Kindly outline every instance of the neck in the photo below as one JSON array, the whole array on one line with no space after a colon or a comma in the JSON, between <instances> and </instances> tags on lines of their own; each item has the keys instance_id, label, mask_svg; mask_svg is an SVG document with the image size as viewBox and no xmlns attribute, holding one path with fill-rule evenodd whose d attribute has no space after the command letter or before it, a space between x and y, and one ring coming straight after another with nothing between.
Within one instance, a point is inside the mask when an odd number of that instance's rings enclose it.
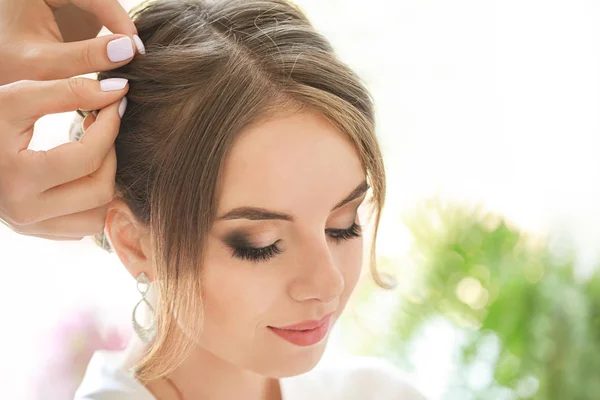
<instances>
[{"instance_id":1,"label":"neck","mask_svg":"<svg viewBox=\"0 0 600 400\"><path fill-rule=\"evenodd\" d=\"M167 376L181 393L182 399L168 382L164 380L158 380L148 383L147 387L158 400L192 400L215 399L282 400L279 380L274 378L268 378L238 367L199 347L193 355L189 357L172 372Z\"/></svg>"},{"instance_id":2,"label":"neck","mask_svg":"<svg viewBox=\"0 0 600 400\"><path fill-rule=\"evenodd\" d=\"M169 376L171 380L181 391L185 400L214 399L237 399L260 400L281 400L280 389L278 380L265 377L249 371L241 369L203 349L200 348L194 352L194 357L190 357Z\"/></svg>"}]
</instances>

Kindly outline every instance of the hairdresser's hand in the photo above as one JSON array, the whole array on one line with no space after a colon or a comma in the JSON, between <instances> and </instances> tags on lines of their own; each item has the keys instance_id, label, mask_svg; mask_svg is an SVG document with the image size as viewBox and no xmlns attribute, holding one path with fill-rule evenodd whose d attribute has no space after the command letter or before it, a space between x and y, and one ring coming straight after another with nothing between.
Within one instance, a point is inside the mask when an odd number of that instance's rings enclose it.
<instances>
[{"instance_id":1,"label":"hairdresser's hand","mask_svg":"<svg viewBox=\"0 0 600 400\"><path fill-rule=\"evenodd\" d=\"M50 80L67 78L72 76L113 69L131 61L137 45L138 51L143 52L143 45L137 38L133 40L138 31L127 13L117 0L0 0L0 85L21 80ZM106 26L114 35L96 37L102 25Z\"/></svg>"},{"instance_id":2,"label":"hairdresser's hand","mask_svg":"<svg viewBox=\"0 0 600 400\"><path fill-rule=\"evenodd\" d=\"M101 82L84 78L71 78L62 80L46 81L20 81L0 87L0 221L16 232L22 234L57 240L77 240L103 231L107 209L106 205L114 198L116 163L114 144L125 103L119 107L129 87L125 80L109 79ZM32 137L34 124L42 115L78 110L90 110L101 109L96 119L92 113L83 122L84 134L79 142L70 142L46 151L35 151L27 149Z\"/></svg>"}]
</instances>

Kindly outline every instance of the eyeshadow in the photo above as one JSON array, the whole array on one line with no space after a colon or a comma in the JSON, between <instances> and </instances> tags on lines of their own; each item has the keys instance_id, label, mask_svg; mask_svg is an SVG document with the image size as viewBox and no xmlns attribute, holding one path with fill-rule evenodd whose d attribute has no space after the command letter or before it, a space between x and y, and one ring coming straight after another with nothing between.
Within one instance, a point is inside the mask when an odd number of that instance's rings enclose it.
<instances>
[{"instance_id":1,"label":"eyeshadow","mask_svg":"<svg viewBox=\"0 0 600 400\"><path fill-rule=\"evenodd\" d=\"M244 248L253 247L250 241L248 234L244 232L240 231L235 231L228 234L224 239L225 242L232 247L237 248Z\"/></svg>"}]
</instances>

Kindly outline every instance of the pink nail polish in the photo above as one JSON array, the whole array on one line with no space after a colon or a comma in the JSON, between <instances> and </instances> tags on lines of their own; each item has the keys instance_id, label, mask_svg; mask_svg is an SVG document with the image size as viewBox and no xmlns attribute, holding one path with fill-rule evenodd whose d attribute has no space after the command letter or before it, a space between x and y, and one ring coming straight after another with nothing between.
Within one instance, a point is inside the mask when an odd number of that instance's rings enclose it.
<instances>
[{"instance_id":1,"label":"pink nail polish","mask_svg":"<svg viewBox=\"0 0 600 400\"><path fill-rule=\"evenodd\" d=\"M131 40L129 37L123 37L112 41L108 43L107 47L107 51L108 57L112 62L121 62L133 57L134 56L134 52Z\"/></svg>"},{"instance_id":2,"label":"pink nail polish","mask_svg":"<svg viewBox=\"0 0 600 400\"><path fill-rule=\"evenodd\" d=\"M126 110L127 106L127 98L125 97L123 97L118 107L119 116L122 118Z\"/></svg>"},{"instance_id":3,"label":"pink nail polish","mask_svg":"<svg viewBox=\"0 0 600 400\"><path fill-rule=\"evenodd\" d=\"M138 35L133 35L133 39L139 53L141 54L145 54L145 47L142 41L139 37Z\"/></svg>"}]
</instances>

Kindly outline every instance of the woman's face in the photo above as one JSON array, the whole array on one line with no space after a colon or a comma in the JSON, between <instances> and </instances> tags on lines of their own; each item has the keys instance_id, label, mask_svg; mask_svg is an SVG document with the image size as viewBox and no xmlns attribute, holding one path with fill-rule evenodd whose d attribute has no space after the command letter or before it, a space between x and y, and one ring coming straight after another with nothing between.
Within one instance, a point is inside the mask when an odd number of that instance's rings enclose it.
<instances>
[{"instance_id":1,"label":"woman's face","mask_svg":"<svg viewBox=\"0 0 600 400\"><path fill-rule=\"evenodd\" d=\"M337 320L359 278L362 260L362 246L357 209L364 199L366 190L365 173L356 150L350 141L319 114L308 110L294 115L283 115L258 124L243 131L232 148L223 170L216 221L209 235L202 271L204 310L204 327L199 343L200 349L241 368L253 371L265 376L280 377L298 374L311 369L322 356L329 331L327 323L308 332L276 329L310 320L321 320L331 313L330 326Z\"/></svg>"}]
</instances>

